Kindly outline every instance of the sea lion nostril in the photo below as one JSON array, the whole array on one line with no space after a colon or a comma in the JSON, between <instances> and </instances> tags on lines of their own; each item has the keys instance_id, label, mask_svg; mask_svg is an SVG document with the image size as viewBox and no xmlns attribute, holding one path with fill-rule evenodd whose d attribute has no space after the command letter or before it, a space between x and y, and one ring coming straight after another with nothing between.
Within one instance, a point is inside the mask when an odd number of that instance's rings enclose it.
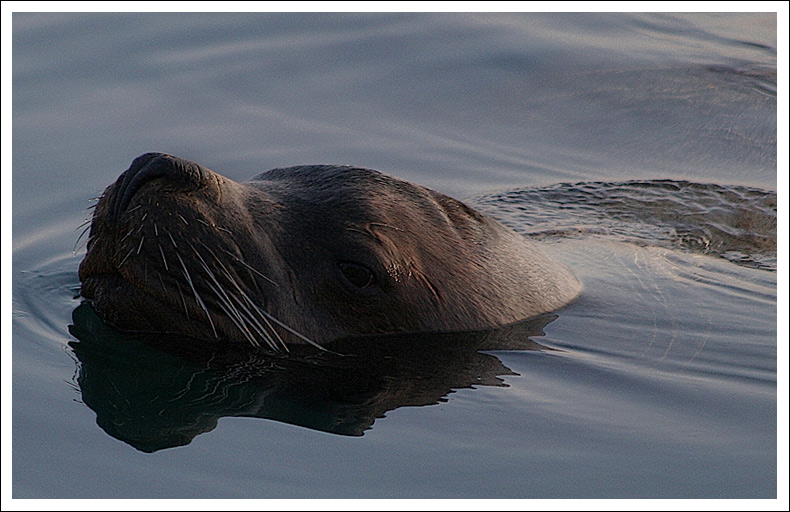
<instances>
[{"instance_id":1,"label":"sea lion nostril","mask_svg":"<svg viewBox=\"0 0 790 512\"><path fill-rule=\"evenodd\" d=\"M198 164L163 153L147 153L135 159L129 168L118 180L118 186L112 208L112 218L117 221L119 217L127 208L133 197L142 185L154 179L165 178L172 184L177 184L185 190L196 189L204 183L210 172Z\"/></svg>"}]
</instances>

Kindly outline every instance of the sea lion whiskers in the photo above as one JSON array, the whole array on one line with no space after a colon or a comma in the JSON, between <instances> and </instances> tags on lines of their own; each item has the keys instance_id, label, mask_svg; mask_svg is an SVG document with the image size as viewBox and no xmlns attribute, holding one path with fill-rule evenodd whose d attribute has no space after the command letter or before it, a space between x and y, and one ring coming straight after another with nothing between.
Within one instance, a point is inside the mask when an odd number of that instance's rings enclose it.
<instances>
[{"instance_id":1,"label":"sea lion whiskers","mask_svg":"<svg viewBox=\"0 0 790 512\"><path fill-rule=\"evenodd\" d=\"M176 281L175 283L179 292L184 308L185 314L187 318L188 321L189 319L189 312L184 295L179 283ZM162 284L164 290L164 285L162 282ZM161 275L160 277L160 283L161 281Z\"/></svg>"},{"instance_id":2,"label":"sea lion whiskers","mask_svg":"<svg viewBox=\"0 0 790 512\"><path fill-rule=\"evenodd\" d=\"M251 344L256 347L260 347L260 345L247 327L245 319L241 315L239 311L224 297L221 288L209 282L207 286L212 290L219 300L219 306L225 314L233 323Z\"/></svg>"},{"instance_id":3,"label":"sea lion whiskers","mask_svg":"<svg viewBox=\"0 0 790 512\"><path fill-rule=\"evenodd\" d=\"M300 333L259 307L259 306L250 301L250 304L266 318L270 320L292 334L318 349L324 351L328 350L327 349Z\"/></svg>"},{"instance_id":4,"label":"sea lion whiskers","mask_svg":"<svg viewBox=\"0 0 790 512\"><path fill-rule=\"evenodd\" d=\"M91 237L87 237L84 242L80 243L83 238L88 231L90 231L92 219L87 219L84 223L77 227L76 229L84 228L80 234L75 242L72 252L73 255L84 246L86 246Z\"/></svg>"},{"instance_id":5,"label":"sea lion whiskers","mask_svg":"<svg viewBox=\"0 0 790 512\"><path fill-rule=\"evenodd\" d=\"M139 233L145 226L144 222L148 215L148 212L146 212L143 216L138 222L139 222L139 225L135 233Z\"/></svg>"},{"instance_id":6,"label":"sea lion whiskers","mask_svg":"<svg viewBox=\"0 0 790 512\"><path fill-rule=\"evenodd\" d=\"M242 332L242 333L254 346L259 347L260 345L250 331L248 325L249 322L244 318L238 308L233 305L227 293L196 248L190 243L191 247L200 261L202 267L214 284L209 281L208 285L220 301L224 312ZM256 329L264 338L273 350L279 351L277 346L273 342L272 338L259 330L261 329Z\"/></svg>"},{"instance_id":7,"label":"sea lion whiskers","mask_svg":"<svg viewBox=\"0 0 790 512\"><path fill-rule=\"evenodd\" d=\"M211 288L226 306L236 315L241 325L237 323L237 327L241 329L245 335L256 347L260 346L256 339L250 334L248 324L260 335L275 352L279 352L279 347L269 332L257 320L253 314L235 294L229 294L211 270L197 249L191 243L190 245L200 260L203 267L215 284L218 289ZM222 263L210 249L203 244L206 249L220 266L225 277L239 290L241 289ZM270 325L271 331L280 343L283 349L287 352L288 348ZM247 317L242 315L238 308L231 303L231 299L235 300L242 308Z\"/></svg>"},{"instance_id":8,"label":"sea lion whiskers","mask_svg":"<svg viewBox=\"0 0 790 512\"><path fill-rule=\"evenodd\" d=\"M193 292L198 303L204 311L212 328L215 338L219 338L216 328L209 312L204 302L198 293L195 287L191 277L183 260L180 255L178 251L176 251L176 255L182 267L184 275ZM168 234L175 245L175 242L170 234Z\"/></svg>"},{"instance_id":9,"label":"sea lion whiskers","mask_svg":"<svg viewBox=\"0 0 790 512\"><path fill-rule=\"evenodd\" d=\"M250 310L244 302L237 295L233 294L230 296L246 314L256 332L260 334L266 340L268 345L276 352L281 352L280 347L285 352L289 352L288 347L270 323L266 322L266 326L263 326L255 317L255 310Z\"/></svg>"},{"instance_id":10,"label":"sea lion whiskers","mask_svg":"<svg viewBox=\"0 0 790 512\"><path fill-rule=\"evenodd\" d=\"M249 297L241 288L233 277L218 258L212 253L212 255L222 268L222 272L225 278L233 285L244 300L243 302L235 293L230 295L247 314L259 333L267 339L267 343L274 349L276 345L274 337L281 347L287 352L289 351L288 347L279 335L273 325L269 322L267 318L260 313L260 308L255 305ZM258 313L258 317L262 320L264 325L262 325L256 317L254 313ZM252 306L252 311L248 306Z\"/></svg>"},{"instance_id":11,"label":"sea lion whiskers","mask_svg":"<svg viewBox=\"0 0 790 512\"><path fill-rule=\"evenodd\" d=\"M234 293L229 296L236 300L240 306L246 311L256 330L266 339L268 344L276 351L280 351L272 336L276 338L282 348L287 352L290 350L266 317L262 314L263 310L252 301L239 285L228 269L212 250L204 244L201 243L219 266L224 276L235 288L244 300L240 300ZM211 274L212 279L220 286L216 278L210 270L200 254L194 246L191 247L201 261L204 266L205 270ZM265 327L256 319L253 312L258 312L258 315L267 327ZM252 312L246 305L252 306Z\"/></svg>"},{"instance_id":12,"label":"sea lion whiskers","mask_svg":"<svg viewBox=\"0 0 790 512\"><path fill-rule=\"evenodd\" d=\"M80 246L74 246L72 253L75 256L78 251L84 247L90 248L92 244L101 239L98 235L90 234Z\"/></svg>"},{"instance_id":13,"label":"sea lion whiskers","mask_svg":"<svg viewBox=\"0 0 790 512\"><path fill-rule=\"evenodd\" d=\"M165 271L169 270L164 251L161 245L157 240L157 245L159 249L162 259L164 265Z\"/></svg>"},{"instance_id":14,"label":"sea lion whiskers","mask_svg":"<svg viewBox=\"0 0 790 512\"><path fill-rule=\"evenodd\" d=\"M119 245L121 243L127 238L134 233L134 228L132 228L118 241Z\"/></svg>"},{"instance_id":15,"label":"sea lion whiskers","mask_svg":"<svg viewBox=\"0 0 790 512\"><path fill-rule=\"evenodd\" d=\"M224 276L236 287L238 292L245 301L240 300L236 294L231 295L250 316L260 330L260 332L268 338L272 335L287 352L289 351L287 345L277 332L275 328L267 318L262 314L263 310L251 300L247 294L241 289L236 281L229 273L227 269L223 269ZM264 326L256 319L254 313L263 321ZM272 343L274 342L273 338Z\"/></svg>"},{"instance_id":16,"label":"sea lion whiskers","mask_svg":"<svg viewBox=\"0 0 790 512\"><path fill-rule=\"evenodd\" d=\"M136 249L132 248L121 261L117 266L116 268L120 269L120 268L127 260L135 250Z\"/></svg>"},{"instance_id":17,"label":"sea lion whiskers","mask_svg":"<svg viewBox=\"0 0 790 512\"><path fill-rule=\"evenodd\" d=\"M266 311L251 299L238 284L220 258L208 247L201 243L208 252L210 253L222 270L224 275L250 307L259 314L271 331L283 345L287 351L287 346L277 333L275 328L271 325L270 321L278 325L287 331L313 346L321 350L327 350L320 345L281 321ZM275 283L231 253L226 250L224 250L238 261L257 273L262 277L276 285Z\"/></svg>"},{"instance_id":18,"label":"sea lion whiskers","mask_svg":"<svg viewBox=\"0 0 790 512\"><path fill-rule=\"evenodd\" d=\"M238 262L270 283L275 286L279 286L277 283L256 269L234 254L224 248L223 251L232 257ZM208 249L205 245L201 242L202 245ZM214 257L219 261L219 260L215 255Z\"/></svg>"},{"instance_id":19,"label":"sea lion whiskers","mask_svg":"<svg viewBox=\"0 0 790 512\"><path fill-rule=\"evenodd\" d=\"M79 229L87 226L89 229L91 222L92 224L92 217L88 217L79 225L74 229L77 230Z\"/></svg>"},{"instance_id":20,"label":"sea lion whiskers","mask_svg":"<svg viewBox=\"0 0 790 512\"><path fill-rule=\"evenodd\" d=\"M156 273L161 287L164 293L165 292L166 293L167 292L167 288L165 286L160 273L158 272ZM179 290L180 292L180 287Z\"/></svg>"},{"instance_id":21,"label":"sea lion whiskers","mask_svg":"<svg viewBox=\"0 0 790 512\"><path fill-rule=\"evenodd\" d=\"M175 240L172 235L168 232L166 232L166 233L170 239L173 245L176 250L178 249L178 247Z\"/></svg>"}]
</instances>

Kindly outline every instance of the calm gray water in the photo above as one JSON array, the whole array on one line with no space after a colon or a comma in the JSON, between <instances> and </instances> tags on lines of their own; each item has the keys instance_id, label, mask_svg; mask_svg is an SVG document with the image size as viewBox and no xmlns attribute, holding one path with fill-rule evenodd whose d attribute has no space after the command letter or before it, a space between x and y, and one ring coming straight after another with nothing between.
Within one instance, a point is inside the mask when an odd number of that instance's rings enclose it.
<instances>
[{"instance_id":1,"label":"calm gray water","mask_svg":"<svg viewBox=\"0 0 790 512\"><path fill-rule=\"evenodd\" d=\"M13 16L13 492L15 498L179 497L256 498L293 497L668 498L774 498L777 492L776 127L776 16L772 14L374 14L17 14ZM364 368L307 367L255 358L210 365L160 352L108 331L78 299L79 229L90 203L137 155L151 151L167 152L196 161L239 182L272 167L314 163L351 164L374 168L464 199L541 243L549 253L572 266L586 288L579 301L538 322L494 335L519 342L505 350L408 349L386 366L374 357ZM462 346L462 336L410 340L422 346Z\"/></svg>"}]
</instances>

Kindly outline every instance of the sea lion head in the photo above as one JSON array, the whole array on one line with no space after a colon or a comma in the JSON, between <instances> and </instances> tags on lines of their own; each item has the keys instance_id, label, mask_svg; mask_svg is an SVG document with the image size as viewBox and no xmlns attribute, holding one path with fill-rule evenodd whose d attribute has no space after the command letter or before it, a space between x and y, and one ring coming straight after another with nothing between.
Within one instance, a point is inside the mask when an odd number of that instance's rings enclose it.
<instances>
[{"instance_id":1,"label":"sea lion head","mask_svg":"<svg viewBox=\"0 0 790 512\"><path fill-rule=\"evenodd\" d=\"M197 338L246 343L278 350L290 343L322 344L338 338L389 333L473 330L504 325L554 310L575 298L581 287L567 268L546 256L523 237L460 202L429 189L372 170L355 167L322 165L273 169L240 184L193 162L160 153L148 153L135 159L129 169L105 190L94 211L86 255L79 268L82 293L105 322L125 331L173 332Z\"/></svg>"}]
</instances>

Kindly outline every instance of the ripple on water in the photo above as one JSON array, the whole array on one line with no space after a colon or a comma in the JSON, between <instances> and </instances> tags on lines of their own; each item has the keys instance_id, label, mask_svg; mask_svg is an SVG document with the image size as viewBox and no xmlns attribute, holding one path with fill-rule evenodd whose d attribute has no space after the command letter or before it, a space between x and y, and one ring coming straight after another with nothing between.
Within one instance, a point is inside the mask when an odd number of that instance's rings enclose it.
<instances>
[{"instance_id":1,"label":"ripple on water","mask_svg":"<svg viewBox=\"0 0 790 512\"><path fill-rule=\"evenodd\" d=\"M776 271L777 223L777 192L739 186L732 186L668 180L640 180L621 182L586 182L516 190L476 197L471 202L520 232L537 239L556 239L594 235L645 246L650 245L718 256L740 265L767 270Z\"/></svg>"}]
</instances>

